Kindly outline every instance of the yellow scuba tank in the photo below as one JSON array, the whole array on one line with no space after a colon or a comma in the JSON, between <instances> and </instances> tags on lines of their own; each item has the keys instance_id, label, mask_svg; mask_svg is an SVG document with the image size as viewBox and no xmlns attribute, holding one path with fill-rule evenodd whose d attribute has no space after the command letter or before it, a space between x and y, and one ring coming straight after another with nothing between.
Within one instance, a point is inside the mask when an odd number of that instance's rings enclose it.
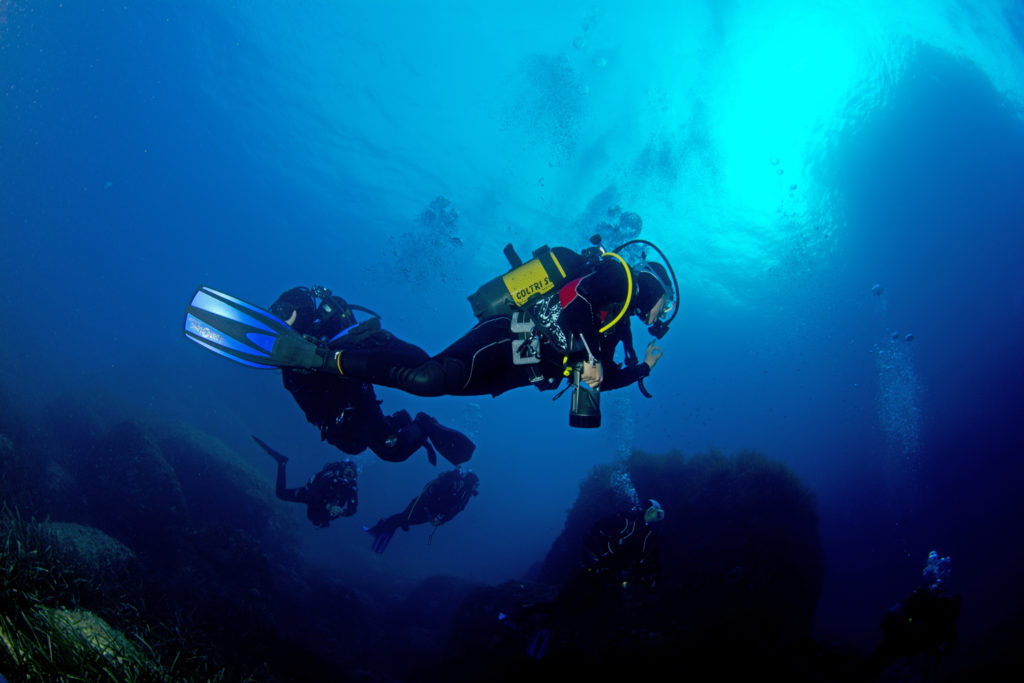
<instances>
[{"instance_id":1,"label":"yellow scuba tank","mask_svg":"<svg viewBox=\"0 0 1024 683\"><path fill-rule=\"evenodd\" d=\"M505 315L513 313L538 297L549 292L581 274L587 263L586 257L568 248L544 246L534 251L532 259L523 264L510 243L505 248L504 252L512 267L510 271L484 284L468 298L474 314L480 320L497 315Z\"/></svg>"}]
</instances>

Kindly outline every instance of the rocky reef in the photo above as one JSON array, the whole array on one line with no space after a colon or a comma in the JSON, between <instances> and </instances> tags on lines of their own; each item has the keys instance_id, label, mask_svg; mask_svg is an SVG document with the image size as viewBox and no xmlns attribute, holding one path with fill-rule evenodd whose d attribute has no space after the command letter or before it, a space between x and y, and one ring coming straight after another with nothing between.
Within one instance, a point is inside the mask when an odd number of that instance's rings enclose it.
<instances>
[{"instance_id":1,"label":"rocky reef","mask_svg":"<svg viewBox=\"0 0 1024 683\"><path fill-rule=\"evenodd\" d=\"M100 681L231 680L286 681L510 680L523 677L714 673L720 675L770 671L801 677L812 667L811 624L824 573L814 500L786 467L757 453L684 455L634 453L622 462L598 466L582 483L559 536L527 577L495 586L442 576L402 587L373 576L332 576L304 564L298 549L296 521L274 497L269 472L258 472L219 439L183 424L154 426L131 420L107 424L83 408L64 404L46 430L8 415L0 439L0 468L4 509L0 522L0 582L5 599L0 607L0 673L12 680L62 680L74 675ZM660 567L654 585L612 584L584 609L550 624L550 641L542 659L527 655L527 647L551 606L580 566L582 541L592 525L631 498L637 504L656 498L667 513L660 527Z\"/></svg>"},{"instance_id":2,"label":"rocky reef","mask_svg":"<svg viewBox=\"0 0 1024 683\"><path fill-rule=\"evenodd\" d=\"M818 521L812 496L784 466L752 451L729 457L715 452L686 458L682 454L654 455L636 452L621 464L600 466L581 484L579 496L568 514L565 526L532 580L479 589L468 597L455 620L452 659L461 663L448 672L452 680L471 680L483 670L502 680L535 675L608 676L663 675L744 675L769 671L796 677L809 676L813 665L812 619L824 576L824 560L818 534ZM553 622L542 617L581 562L582 540L593 524L622 505L622 480L630 482L640 503L654 497L666 511L660 534L660 569L655 586L611 585L587 608ZM544 659L527 657L528 644L542 626L552 631Z\"/></svg>"}]
</instances>

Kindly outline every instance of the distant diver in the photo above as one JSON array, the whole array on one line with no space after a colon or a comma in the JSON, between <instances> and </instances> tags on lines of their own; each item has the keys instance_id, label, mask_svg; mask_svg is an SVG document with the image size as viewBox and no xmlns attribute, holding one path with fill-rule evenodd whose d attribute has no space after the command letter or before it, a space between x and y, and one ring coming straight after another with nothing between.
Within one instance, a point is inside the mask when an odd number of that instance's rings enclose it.
<instances>
[{"instance_id":1,"label":"distant diver","mask_svg":"<svg viewBox=\"0 0 1024 683\"><path fill-rule=\"evenodd\" d=\"M279 317L229 295L202 286L187 307L185 337L221 355L253 367L297 369L395 388L421 396L500 394L517 387L532 385L542 389L554 389L567 377L574 391L569 424L579 427L598 427L601 421L598 390L613 390L636 382L647 396L643 383L663 353L653 340L640 362L633 347L629 316L638 316L657 340L663 337L675 316L678 285L660 249L645 240L632 240L611 251L604 251L595 235L594 246L579 254L562 247L538 249L530 261L523 263L509 245L505 251L513 270L481 287L469 300L480 323L435 357L380 328L376 317L353 329L344 329L326 341L305 338ZM645 259L630 265L618 252L636 243L656 250L666 265ZM619 343L624 345L624 366L613 360Z\"/></svg>"},{"instance_id":2,"label":"distant diver","mask_svg":"<svg viewBox=\"0 0 1024 683\"><path fill-rule=\"evenodd\" d=\"M957 629L957 622L960 616L962 599L960 595L945 595L945 583L950 575L951 557L941 557L936 551L930 551L923 573L927 582L885 613L881 621L884 638L868 660L868 675L872 681L889 666L902 659L920 657L924 658L913 665L925 668L925 681L930 678L941 657L957 647L959 640Z\"/></svg>"},{"instance_id":3,"label":"distant diver","mask_svg":"<svg viewBox=\"0 0 1024 683\"><path fill-rule=\"evenodd\" d=\"M646 505L628 505L618 512L598 520L592 527L583 541L582 562L574 571L554 600L545 604L536 604L522 610L508 621L513 624L539 623L527 640L527 655L539 660L546 656L555 630L580 617L600 603L609 590L630 590L636 587L649 591L654 589L661 572L660 531L666 513L657 500L649 499Z\"/></svg>"},{"instance_id":4,"label":"distant diver","mask_svg":"<svg viewBox=\"0 0 1024 683\"><path fill-rule=\"evenodd\" d=\"M288 489L286 483L286 465L288 458L254 435L253 439L277 462L277 471L275 493L278 498L285 501L302 503L307 506L307 517L315 527L322 528L329 526L330 521L355 514L358 503L357 469L355 463L349 459L327 464L302 487Z\"/></svg>"},{"instance_id":5,"label":"distant diver","mask_svg":"<svg viewBox=\"0 0 1024 683\"><path fill-rule=\"evenodd\" d=\"M479 477L471 471L457 468L440 475L426 485L418 496L409 502L404 510L379 521L372 527L363 527L373 538L372 548L375 553L384 553L396 530L408 531L411 526L429 523L435 528L431 531L430 539L438 527L448 522L464 509L472 497L478 495Z\"/></svg>"}]
</instances>

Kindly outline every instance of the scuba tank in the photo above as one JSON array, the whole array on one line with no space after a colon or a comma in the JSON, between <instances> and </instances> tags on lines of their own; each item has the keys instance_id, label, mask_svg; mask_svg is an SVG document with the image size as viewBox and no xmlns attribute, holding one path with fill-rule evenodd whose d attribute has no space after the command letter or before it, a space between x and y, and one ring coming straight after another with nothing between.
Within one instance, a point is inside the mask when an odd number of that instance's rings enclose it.
<instances>
[{"instance_id":1,"label":"scuba tank","mask_svg":"<svg viewBox=\"0 0 1024 683\"><path fill-rule=\"evenodd\" d=\"M543 246L533 252L533 258L524 263L509 243L503 250L511 266L510 271L484 284L468 298L474 314L480 321L498 315L507 315L520 310L538 297L581 275L591 261L590 249L581 255L568 248Z\"/></svg>"}]
</instances>

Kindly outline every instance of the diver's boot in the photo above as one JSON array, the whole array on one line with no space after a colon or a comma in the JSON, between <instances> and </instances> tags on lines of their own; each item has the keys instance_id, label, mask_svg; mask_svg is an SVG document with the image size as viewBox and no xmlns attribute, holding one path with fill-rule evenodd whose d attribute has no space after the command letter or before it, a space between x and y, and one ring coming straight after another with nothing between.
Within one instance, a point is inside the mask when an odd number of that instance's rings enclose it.
<instances>
[{"instance_id":1,"label":"diver's boot","mask_svg":"<svg viewBox=\"0 0 1024 683\"><path fill-rule=\"evenodd\" d=\"M462 464L470 459L475 449L475 444L467 437L459 431L443 426L435 418L421 412L416 415L415 423L419 425L427 435L433 445L442 456L454 465Z\"/></svg>"}]
</instances>

